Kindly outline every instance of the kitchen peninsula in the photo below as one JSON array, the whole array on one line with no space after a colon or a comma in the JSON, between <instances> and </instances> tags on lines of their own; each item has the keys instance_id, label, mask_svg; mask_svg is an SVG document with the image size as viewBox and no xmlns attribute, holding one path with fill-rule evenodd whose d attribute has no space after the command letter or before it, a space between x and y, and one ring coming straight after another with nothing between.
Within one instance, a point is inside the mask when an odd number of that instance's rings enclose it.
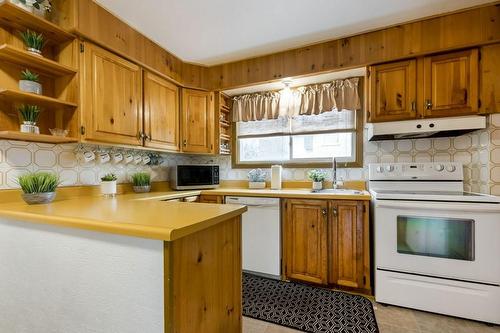
<instances>
[{"instance_id":1,"label":"kitchen peninsula","mask_svg":"<svg viewBox=\"0 0 500 333\"><path fill-rule=\"evenodd\" d=\"M59 332L241 332L241 214L247 210L244 206L160 201L167 199L157 195L150 200L134 200L135 196L125 195L109 199L93 196L59 199L50 204L30 206L19 201L0 204L0 249L4 275L0 284L2 318L0 325L0 332L47 332L55 330Z\"/></svg>"}]
</instances>

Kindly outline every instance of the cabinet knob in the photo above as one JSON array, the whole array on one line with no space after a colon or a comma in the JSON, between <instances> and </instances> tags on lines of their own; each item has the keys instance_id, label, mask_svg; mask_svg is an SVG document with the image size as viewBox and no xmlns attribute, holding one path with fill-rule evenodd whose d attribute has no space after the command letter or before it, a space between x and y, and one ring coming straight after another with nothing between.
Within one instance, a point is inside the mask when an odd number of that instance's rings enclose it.
<instances>
[{"instance_id":1,"label":"cabinet knob","mask_svg":"<svg viewBox=\"0 0 500 333\"><path fill-rule=\"evenodd\" d=\"M333 216L337 216L337 208L333 208Z\"/></svg>"},{"instance_id":2,"label":"cabinet knob","mask_svg":"<svg viewBox=\"0 0 500 333\"><path fill-rule=\"evenodd\" d=\"M324 207L321 211L323 216L326 216L327 214L327 209L325 208Z\"/></svg>"},{"instance_id":3,"label":"cabinet knob","mask_svg":"<svg viewBox=\"0 0 500 333\"><path fill-rule=\"evenodd\" d=\"M433 105L431 100L429 99L427 99L425 105L427 110L430 110L431 109Z\"/></svg>"},{"instance_id":4,"label":"cabinet knob","mask_svg":"<svg viewBox=\"0 0 500 333\"><path fill-rule=\"evenodd\" d=\"M145 135L145 139L151 142L152 140L151 136L146 134Z\"/></svg>"},{"instance_id":5,"label":"cabinet knob","mask_svg":"<svg viewBox=\"0 0 500 333\"><path fill-rule=\"evenodd\" d=\"M183 141L183 146L186 147L187 145L187 141L185 138Z\"/></svg>"},{"instance_id":6,"label":"cabinet knob","mask_svg":"<svg viewBox=\"0 0 500 333\"><path fill-rule=\"evenodd\" d=\"M143 140L144 138L144 133L141 131L139 131L137 137L138 140Z\"/></svg>"}]
</instances>

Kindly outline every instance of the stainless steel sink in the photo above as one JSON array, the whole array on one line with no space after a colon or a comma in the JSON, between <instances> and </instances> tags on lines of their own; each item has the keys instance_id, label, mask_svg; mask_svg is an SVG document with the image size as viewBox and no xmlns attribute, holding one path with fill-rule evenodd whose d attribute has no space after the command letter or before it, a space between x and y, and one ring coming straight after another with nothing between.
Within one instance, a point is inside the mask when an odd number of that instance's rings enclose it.
<instances>
[{"instance_id":1,"label":"stainless steel sink","mask_svg":"<svg viewBox=\"0 0 500 333\"><path fill-rule=\"evenodd\" d=\"M350 189L323 189L321 190L315 190L311 191L314 193L327 194L336 194L355 195L359 195L363 193L362 191Z\"/></svg>"}]
</instances>

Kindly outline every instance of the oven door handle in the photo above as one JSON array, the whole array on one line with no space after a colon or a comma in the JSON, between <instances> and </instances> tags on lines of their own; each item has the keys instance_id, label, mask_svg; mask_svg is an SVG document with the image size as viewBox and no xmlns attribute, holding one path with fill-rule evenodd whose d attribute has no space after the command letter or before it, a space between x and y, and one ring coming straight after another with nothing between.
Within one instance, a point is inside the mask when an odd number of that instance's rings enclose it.
<instances>
[{"instance_id":1,"label":"oven door handle","mask_svg":"<svg viewBox=\"0 0 500 333\"><path fill-rule=\"evenodd\" d=\"M500 212L500 204L474 203L461 203L439 202L406 201L384 200L377 200L375 203L375 208L387 208L410 209L425 210L454 211L477 212Z\"/></svg>"}]
</instances>

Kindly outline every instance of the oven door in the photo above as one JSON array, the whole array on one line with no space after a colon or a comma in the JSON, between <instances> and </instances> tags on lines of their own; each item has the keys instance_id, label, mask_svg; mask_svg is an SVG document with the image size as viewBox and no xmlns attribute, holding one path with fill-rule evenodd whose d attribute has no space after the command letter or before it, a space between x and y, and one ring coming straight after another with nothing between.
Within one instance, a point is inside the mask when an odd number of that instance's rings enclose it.
<instances>
[{"instance_id":1,"label":"oven door","mask_svg":"<svg viewBox=\"0 0 500 333\"><path fill-rule=\"evenodd\" d=\"M475 282L500 285L500 204L440 202L384 200L375 200L375 257L377 269L403 272Z\"/></svg>"}]
</instances>

